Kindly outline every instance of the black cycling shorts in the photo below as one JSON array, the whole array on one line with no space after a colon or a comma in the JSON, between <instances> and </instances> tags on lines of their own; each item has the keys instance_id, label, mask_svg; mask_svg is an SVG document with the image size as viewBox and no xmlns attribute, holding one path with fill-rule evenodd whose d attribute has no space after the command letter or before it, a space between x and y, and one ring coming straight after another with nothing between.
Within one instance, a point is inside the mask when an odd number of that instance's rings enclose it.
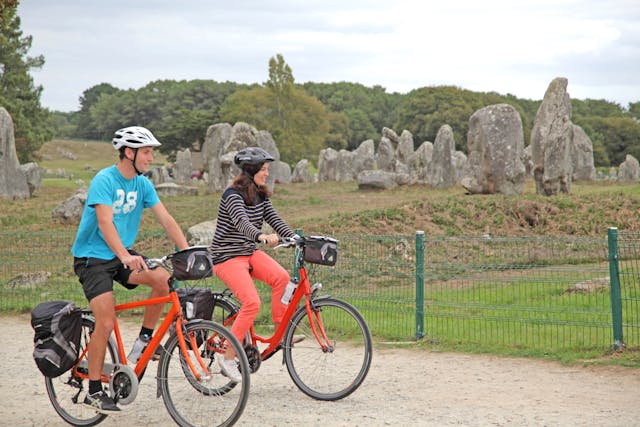
<instances>
[{"instance_id":1,"label":"black cycling shorts","mask_svg":"<svg viewBox=\"0 0 640 427\"><path fill-rule=\"evenodd\" d=\"M73 268L81 283L86 297L88 301L104 293L113 291L113 281L116 281L128 289L135 289L138 285L128 283L129 277L132 271L124 266L118 258L107 260L96 258L74 258ZM133 250L128 250L131 255L141 255Z\"/></svg>"}]
</instances>

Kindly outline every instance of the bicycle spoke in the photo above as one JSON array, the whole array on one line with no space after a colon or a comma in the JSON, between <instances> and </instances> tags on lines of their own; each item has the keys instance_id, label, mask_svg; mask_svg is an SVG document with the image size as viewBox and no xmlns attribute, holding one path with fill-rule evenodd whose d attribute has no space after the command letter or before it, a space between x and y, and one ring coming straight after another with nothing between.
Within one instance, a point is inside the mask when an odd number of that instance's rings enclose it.
<instances>
[{"instance_id":1,"label":"bicycle spoke","mask_svg":"<svg viewBox=\"0 0 640 427\"><path fill-rule=\"evenodd\" d=\"M208 321L189 323L186 327L189 336L193 337L198 346L195 350L203 360L208 371L208 376L198 362L192 346L188 344L188 356L200 377L198 380L179 348L177 335L173 335L165 345L166 353L158 366L158 377L161 387L164 402L172 418L180 425L231 425L239 418L247 402L250 382L248 363L237 340L234 339L230 332L219 325ZM243 382L235 384L222 374L214 358L216 352L222 348L220 340L231 340L231 344L241 356L240 367L243 372Z\"/></svg>"},{"instance_id":2,"label":"bicycle spoke","mask_svg":"<svg viewBox=\"0 0 640 427\"><path fill-rule=\"evenodd\" d=\"M307 395L320 400L337 400L345 397L357 389L367 375L370 366L372 353L372 343L370 333L364 320L354 307L342 301L329 298L318 299L315 303L330 345L322 347L312 332L311 323L304 310L300 310L294 315L291 326L285 339L285 361L289 372L294 382ZM305 339L299 343L291 344L295 335L304 335Z\"/></svg>"}]
</instances>

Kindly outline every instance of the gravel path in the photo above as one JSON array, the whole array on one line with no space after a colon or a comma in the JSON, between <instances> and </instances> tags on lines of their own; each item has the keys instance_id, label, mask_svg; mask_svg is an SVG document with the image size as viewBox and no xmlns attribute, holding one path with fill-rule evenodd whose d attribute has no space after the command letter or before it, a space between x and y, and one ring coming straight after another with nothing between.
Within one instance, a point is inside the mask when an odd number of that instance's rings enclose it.
<instances>
[{"instance_id":1,"label":"gravel path","mask_svg":"<svg viewBox=\"0 0 640 427\"><path fill-rule=\"evenodd\" d=\"M307 397L296 388L277 356L265 362L252 377L251 396L238 426L396 426L444 426L449 425L482 426L640 426L640 369L563 366L556 363L526 359L435 352L417 349L398 349L377 345L369 375L360 389L346 399L336 402L318 402ZM4 343L0 348L0 426L66 426L49 404L42 377L31 358L33 332L27 315L0 318L0 341ZM141 382L137 400L128 406L125 413L107 418L100 426L173 426L161 399L155 399L155 382L146 378Z\"/></svg>"}]
</instances>

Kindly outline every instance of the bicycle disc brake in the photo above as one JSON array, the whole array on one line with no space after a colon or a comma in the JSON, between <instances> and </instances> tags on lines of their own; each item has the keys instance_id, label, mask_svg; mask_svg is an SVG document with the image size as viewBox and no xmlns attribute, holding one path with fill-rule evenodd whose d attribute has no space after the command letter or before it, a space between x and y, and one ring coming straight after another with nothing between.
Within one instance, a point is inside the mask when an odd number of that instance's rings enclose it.
<instances>
[{"instance_id":1,"label":"bicycle disc brake","mask_svg":"<svg viewBox=\"0 0 640 427\"><path fill-rule=\"evenodd\" d=\"M259 368L261 364L261 356L259 351L257 347L250 344L248 344L243 347L246 354L249 364L251 373L255 373Z\"/></svg>"},{"instance_id":2,"label":"bicycle disc brake","mask_svg":"<svg viewBox=\"0 0 640 427\"><path fill-rule=\"evenodd\" d=\"M137 395L139 382L138 378L133 370L130 366L126 365L116 364L110 377L109 384L110 393L116 403L122 404L126 405L134 401Z\"/></svg>"}]
</instances>

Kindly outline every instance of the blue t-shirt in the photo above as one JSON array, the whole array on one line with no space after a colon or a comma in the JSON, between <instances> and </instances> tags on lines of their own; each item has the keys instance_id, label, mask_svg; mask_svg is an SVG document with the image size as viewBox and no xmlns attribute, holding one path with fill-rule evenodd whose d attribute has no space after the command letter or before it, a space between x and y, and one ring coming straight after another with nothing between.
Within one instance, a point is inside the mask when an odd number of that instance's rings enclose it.
<instances>
[{"instance_id":1,"label":"blue t-shirt","mask_svg":"<svg viewBox=\"0 0 640 427\"><path fill-rule=\"evenodd\" d=\"M104 204L112 207L113 215L113 222L124 246L129 249L133 244L136 238L144 208L149 208L161 202L151 181L143 175L139 175L131 179L125 179L115 165L104 169L97 173L90 185L85 206L76 237L71 251L75 257L89 257L110 260L117 257L107 244L99 228L95 208L96 204Z\"/></svg>"}]
</instances>

